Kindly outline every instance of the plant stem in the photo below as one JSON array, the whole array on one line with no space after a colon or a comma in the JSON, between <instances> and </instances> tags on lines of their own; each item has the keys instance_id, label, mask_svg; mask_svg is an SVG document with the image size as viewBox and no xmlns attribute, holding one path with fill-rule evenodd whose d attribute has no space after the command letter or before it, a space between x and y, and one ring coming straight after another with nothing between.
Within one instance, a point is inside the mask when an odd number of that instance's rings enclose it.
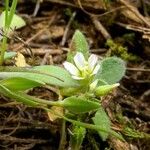
<instances>
[{"instance_id":1,"label":"plant stem","mask_svg":"<svg viewBox=\"0 0 150 150\"><path fill-rule=\"evenodd\" d=\"M66 121L64 120L62 120L62 126L61 133L61 137L58 150L64 150L65 148L64 149L66 138L66 129L65 131L66 127Z\"/></svg>"},{"instance_id":2,"label":"plant stem","mask_svg":"<svg viewBox=\"0 0 150 150\"><path fill-rule=\"evenodd\" d=\"M9 0L5 0L5 29L8 28L8 18L9 6Z\"/></svg>"},{"instance_id":3,"label":"plant stem","mask_svg":"<svg viewBox=\"0 0 150 150\"><path fill-rule=\"evenodd\" d=\"M13 0L10 10L8 22L8 25L10 28L11 22L15 13L16 8L17 4L17 0Z\"/></svg>"},{"instance_id":4,"label":"plant stem","mask_svg":"<svg viewBox=\"0 0 150 150\"><path fill-rule=\"evenodd\" d=\"M7 35L8 25L8 21L9 17L8 19L9 4L9 0L5 0L5 23L3 31L4 29L4 33L2 34L4 34L1 45L1 50L0 61L0 65L2 65L4 60L4 55L7 48Z\"/></svg>"},{"instance_id":5,"label":"plant stem","mask_svg":"<svg viewBox=\"0 0 150 150\"><path fill-rule=\"evenodd\" d=\"M7 38L5 33L7 32L4 32L5 35L3 36L1 50L0 61L0 65L2 65L3 64L5 52L7 48Z\"/></svg>"},{"instance_id":6,"label":"plant stem","mask_svg":"<svg viewBox=\"0 0 150 150\"><path fill-rule=\"evenodd\" d=\"M17 4L17 0L13 0L10 10L10 13L9 10L9 0L5 0L5 23L3 31L4 29L4 35L2 41L1 50L0 61L0 65L2 65L4 61L4 58L5 52L7 48L7 37L8 33L11 23L12 20L15 13L16 8Z\"/></svg>"}]
</instances>

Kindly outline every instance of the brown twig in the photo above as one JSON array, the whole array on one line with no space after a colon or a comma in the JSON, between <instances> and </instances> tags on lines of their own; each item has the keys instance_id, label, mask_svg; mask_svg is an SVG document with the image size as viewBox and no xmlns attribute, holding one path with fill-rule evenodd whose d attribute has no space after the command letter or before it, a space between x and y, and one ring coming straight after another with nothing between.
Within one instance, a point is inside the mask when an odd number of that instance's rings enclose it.
<instances>
[{"instance_id":1,"label":"brown twig","mask_svg":"<svg viewBox=\"0 0 150 150\"><path fill-rule=\"evenodd\" d=\"M142 16L137 9L128 2L127 2L124 0L118 0L123 4L130 10L140 19L144 22L142 23L146 23L144 24L147 25L149 28L150 26L150 22L149 22L145 19L146 18Z\"/></svg>"},{"instance_id":2,"label":"brown twig","mask_svg":"<svg viewBox=\"0 0 150 150\"><path fill-rule=\"evenodd\" d=\"M33 14L34 18L36 16L40 8L40 6L41 0L37 0L36 3L35 8Z\"/></svg>"},{"instance_id":3,"label":"brown twig","mask_svg":"<svg viewBox=\"0 0 150 150\"><path fill-rule=\"evenodd\" d=\"M48 53L51 55L59 55L63 53L63 51L59 49L48 49L36 48L32 48L32 51L34 55L44 55ZM25 50L23 48L20 52L23 54L28 55L30 54Z\"/></svg>"},{"instance_id":4,"label":"brown twig","mask_svg":"<svg viewBox=\"0 0 150 150\"><path fill-rule=\"evenodd\" d=\"M21 138L23 139L10 136L7 136L7 134L2 134L4 135L0 135L0 140L8 141L11 142L24 143L33 143L37 144L46 143L50 141L48 140L34 139L30 138L26 139Z\"/></svg>"},{"instance_id":5,"label":"brown twig","mask_svg":"<svg viewBox=\"0 0 150 150\"><path fill-rule=\"evenodd\" d=\"M150 72L150 69L138 68L127 68L127 70L131 71L135 71L146 72Z\"/></svg>"},{"instance_id":6,"label":"brown twig","mask_svg":"<svg viewBox=\"0 0 150 150\"><path fill-rule=\"evenodd\" d=\"M97 18L93 16L91 16L91 19L95 27L103 36L106 40L111 38L111 36L105 28Z\"/></svg>"},{"instance_id":7,"label":"brown twig","mask_svg":"<svg viewBox=\"0 0 150 150\"><path fill-rule=\"evenodd\" d=\"M36 38L46 30L47 30L48 27L52 24L55 19L56 15L56 13L55 13L49 22L47 26L43 29L42 29L33 36L26 41L18 47L14 48L16 52L17 51L18 51L23 48L24 44L24 43L28 45L28 43L35 39Z\"/></svg>"},{"instance_id":8,"label":"brown twig","mask_svg":"<svg viewBox=\"0 0 150 150\"><path fill-rule=\"evenodd\" d=\"M65 29L64 34L62 40L60 44L62 46L64 46L67 39L67 35L70 28L70 26L72 23L76 15L76 12L74 12L71 17Z\"/></svg>"}]
</instances>

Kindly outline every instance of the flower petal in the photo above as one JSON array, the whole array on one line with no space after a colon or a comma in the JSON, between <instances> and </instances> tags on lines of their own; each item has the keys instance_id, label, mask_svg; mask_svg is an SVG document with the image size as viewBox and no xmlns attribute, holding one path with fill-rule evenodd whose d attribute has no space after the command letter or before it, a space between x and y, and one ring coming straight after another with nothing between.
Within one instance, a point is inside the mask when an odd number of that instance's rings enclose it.
<instances>
[{"instance_id":1,"label":"flower petal","mask_svg":"<svg viewBox=\"0 0 150 150\"><path fill-rule=\"evenodd\" d=\"M80 52L76 52L78 53L74 56L74 60L75 64L79 70L83 70L82 69L85 65L85 60L84 55Z\"/></svg>"},{"instance_id":2,"label":"flower petal","mask_svg":"<svg viewBox=\"0 0 150 150\"><path fill-rule=\"evenodd\" d=\"M93 54L89 57L88 62L89 68L90 68L92 72L98 60L98 57L96 55Z\"/></svg>"},{"instance_id":3,"label":"flower petal","mask_svg":"<svg viewBox=\"0 0 150 150\"><path fill-rule=\"evenodd\" d=\"M63 63L64 66L66 70L67 70L71 73L70 74L77 76L78 76L79 72L79 70L71 63L66 61L66 62Z\"/></svg>"},{"instance_id":4,"label":"flower petal","mask_svg":"<svg viewBox=\"0 0 150 150\"><path fill-rule=\"evenodd\" d=\"M97 64L94 69L92 74L94 75L97 74L98 70L100 69L100 65L98 64Z\"/></svg>"}]
</instances>

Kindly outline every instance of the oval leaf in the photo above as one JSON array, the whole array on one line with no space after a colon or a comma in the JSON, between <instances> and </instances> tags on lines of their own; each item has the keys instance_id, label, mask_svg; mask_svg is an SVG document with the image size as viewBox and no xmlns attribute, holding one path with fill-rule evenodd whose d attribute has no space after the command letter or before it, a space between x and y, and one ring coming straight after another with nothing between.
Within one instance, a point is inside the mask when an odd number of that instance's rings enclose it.
<instances>
[{"instance_id":1,"label":"oval leaf","mask_svg":"<svg viewBox=\"0 0 150 150\"><path fill-rule=\"evenodd\" d=\"M81 97L71 96L73 97L69 97L65 99L62 101L61 102L62 106L68 110L76 114L80 113L84 113L92 111L98 109L100 106L101 105L97 102L91 101L85 98Z\"/></svg>"},{"instance_id":2,"label":"oval leaf","mask_svg":"<svg viewBox=\"0 0 150 150\"><path fill-rule=\"evenodd\" d=\"M88 59L89 53L89 47L85 37L79 30L76 30L73 36L70 46L70 52L68 53L67 60L71 62L72 62L74 55L76 52L80 52L83 53L84 57L87 59Z\"/></svg>"},{"instance_id":3,"label":"oval leaf","mask_svg":"<svg viewBox=\"0 0 150 150\"><path fill-rule=\"evenodd\" d=\"M105 141L107 138L111 130L111 123L109 118L106 113L102 107L100 107L97 112L96 112L94 117L92 119L95 125L99 125L99 126L107 131L109 132L98 131L99 134L103 141Z\"/></svg>"},{"instance_id":4,"label":"oval leaf","mask_svg":"<svg viewBox=\"0 0 150 150\"><path fill-rule=\"evenodd\" d=\"M109 84L113 84L117 82L124 76L126 68L125 66L125 62L121 59L116 57L108 57L101 61L101 68L99 72L97 73L96 78L102 80L103 80Z\"/></svg>"},{"instance_id":5,"label":"oval leaf","mask_svg":"<svg viewBox=\"0 0 150 150\"><path fill-rule=\"evenodd\" d=\"M43 85L44 83L39 81L31 80L26 78L18 77L11 77L13 78L8 78L0 81L0 84L4 86L10 90L17 91L25 90L39 86Z\"/></svg>"}]
</instances>

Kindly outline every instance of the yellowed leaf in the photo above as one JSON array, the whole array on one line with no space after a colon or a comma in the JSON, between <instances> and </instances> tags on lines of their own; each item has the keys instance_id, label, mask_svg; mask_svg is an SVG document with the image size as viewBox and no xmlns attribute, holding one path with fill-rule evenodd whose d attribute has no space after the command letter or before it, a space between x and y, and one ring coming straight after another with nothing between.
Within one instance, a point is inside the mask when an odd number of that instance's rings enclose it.
<instances>
[{"instance_id":1,"label":"yellowed leaf","mask_svg":"<svg viewBox=\"0 0 150 150\"><path fill-rule=\"evenodd\" d=\"M62 115L63 113L63 108L61 107L56 106L52 106L51 109L54 113L50 112L48 112L48 116L50 121L54 121L59 118L61 118L57 115L55 114L59 114Z\"/></svg>"},{"instance_id":2,"label":"yellowed leaf","mask_svg":"<svg viewBox=\"0 0 150 150\"><path fill-rule=\"evenodd\" d=\"M18 52L16 57L15 58L15 65L18 67L24 67L29 66L26 62L25 58L22 54Z\"/></svg>"}]
</instances>

